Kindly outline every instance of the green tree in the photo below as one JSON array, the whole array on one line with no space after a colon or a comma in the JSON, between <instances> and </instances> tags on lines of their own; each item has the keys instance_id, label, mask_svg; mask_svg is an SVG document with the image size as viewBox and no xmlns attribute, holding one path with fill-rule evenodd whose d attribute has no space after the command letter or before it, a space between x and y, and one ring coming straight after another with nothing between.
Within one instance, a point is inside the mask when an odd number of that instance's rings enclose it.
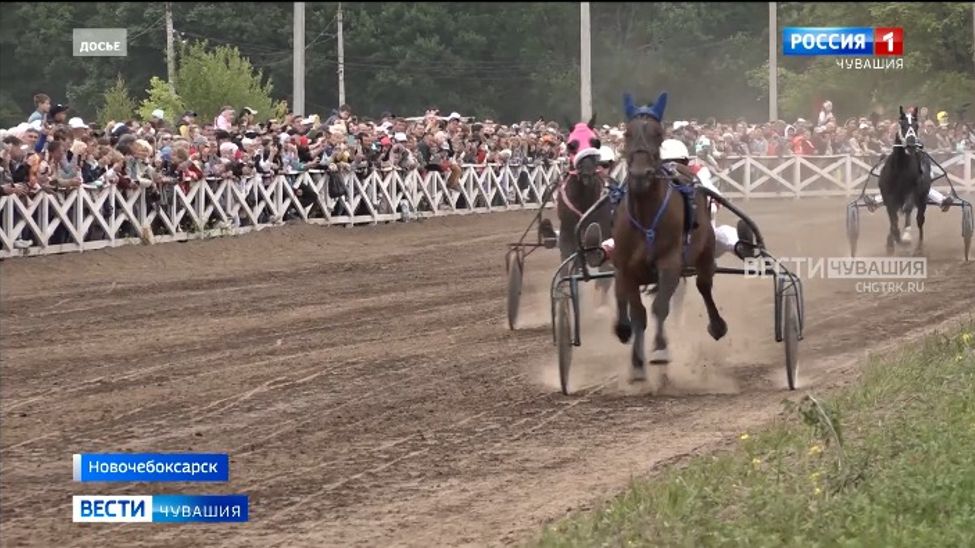
<instances>
[{"instance_id":1,"label":"green tree","mask_svg":"<svg viewBox=\"0 0 975 548\"><path fill-rule=\"evenodd\" d=\"M149 120L154 110L159 109L163 110L167 120L174 123L185 110L185 106L182 99L165 80L155 76L150 79L150 85L147 91L148 97L141 104L139 108L139 116L144 120Z\"/></svg>"},{"instance_id":2,"label":"green tree","mask_svg":"<svg viewBox=\"0 0 975 548\"><path fill-rule=\"evenodd\" d=\"M121 75L118 75L115 84L103 93L103 106L98 112L98 122L103 125L107 124L110 121L125 121L132 118L136 109L136 102L130 97L124 80Z\"/></svg>"},{"instance_id":3,"label":"green tree","mask_svg":"<svg viewBox=\"0 0 975 548\"><path fill-rule=\"evenodd\" d=\"M272 97L273 85L269 82L265 82L261 71L255 71L249 60L241 56L237 48L218 46L214 49L208 49L205 42L196 42L183 49L177 73L177 91L184 103L198 113L205 120L212 120L224 105L229 105L238 110L246 106L258 111L257 119L262 120L283 116L287 108L283 101L275 101Z\"/></svg>"}]
</instances>

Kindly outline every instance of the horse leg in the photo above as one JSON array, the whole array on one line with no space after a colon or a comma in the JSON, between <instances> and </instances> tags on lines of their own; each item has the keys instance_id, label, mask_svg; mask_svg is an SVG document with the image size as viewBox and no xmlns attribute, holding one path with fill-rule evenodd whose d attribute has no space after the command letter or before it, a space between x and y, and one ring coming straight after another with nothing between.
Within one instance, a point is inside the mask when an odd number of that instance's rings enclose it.
<instances>
[{"instance_id":1,"label":"horse leg","mask_svg":"<svg viewBox=\"0 0 975 548\"><path fill-rule=\"evenodd\" d=\"M646 376L644 364L646 363L645 345L647 318L647 311L642 301L642 297L638 286L628 292L628 301L634 338L631 351L631 380L637 381L644 380Z\"/></svg>"},{"instance_id":2,"label":"horse leg","mask_svg":"<svg viewBox=\"0 0 975 548\"><path fill-rule=\"evenodd\" d=\"M664 325L670 311L670 302L680 280L680 268L659 269L658 276L657 290L652 307L652 311L657 323L654 344L654 350L651 360L653 364L668 364L670 359Z\"/></svg>"},{"instance_id":3,"label":"horse leg","mask_svg":"<svg viewBox=\"0 0 975 548\"><path fill-rule=\"evenodd\" d=\"M888 212L890 226L887 240L886 249L888 256L892 256L894 253L894 243L901 243L901 236L899 228L899 223L898 210L894 207L888 204L887 210Z\"/></svg>"},{"instance_id":4,"label":"horse leg","mask_svg":"<svg viewBox=\"0 0 975 548\"><path fill-rule=\"evenodd\" d=\"M610 287L612 284L612 278L604 278L596 281L597 297L597 307L600 308L607 306L608 302L608 295Z\"/></svg>"},{"instance_id":5,"label":"horse leg","mask_svg":"<svg viewBox=\"0 0 975 548\"><path fill-rule=\"evenodd\" d=\"M711 266L698 270L696 281L697 288L705 303L709 319L707 330L714 340L719 340L727 333L728 329L727 324L720 314L715 303L712 295L714 271L714 264L712 260Z\"/></svg>"},{"instance_id":6,"label":"horse leg","mask_svg":"<svg viewBox=\"0 0 975 548\"><path fill-rule=\"evenodd\" d=\"M905 220L904 229L901 237L901 241L905 243L909 243L912 238L910 231L911 225L911 218L913 211L913 206L907 205L904 211Z\"/></svg>"},{"instance_id":7,"label":"horse leg","mask_svg":"<svg viewBox=\"0 0 975 548\"><path fill-rule=\"evenodd\" d=\"M918 241L914 253L915 256L920 256L923 252L923 227L925 220L926 206L927 206L926 202L922 203L919 203L917 207L917 215Z\"/></svg>"},{"instance_id":8,"label":"horse leg","mask_svg":"<svg viewBox=\"0 0 975 548\"><path fill-rule=\"evenodd\" d=\"M629 305L629 293L626 288L625 279L618 270L616 276L615 293L617 304L617 320L614 327L616 335L622 344L628 343L632 334L632 330L628 305ZM635 291L639 292L638 286Z\"/></svg>"}]
</instances>

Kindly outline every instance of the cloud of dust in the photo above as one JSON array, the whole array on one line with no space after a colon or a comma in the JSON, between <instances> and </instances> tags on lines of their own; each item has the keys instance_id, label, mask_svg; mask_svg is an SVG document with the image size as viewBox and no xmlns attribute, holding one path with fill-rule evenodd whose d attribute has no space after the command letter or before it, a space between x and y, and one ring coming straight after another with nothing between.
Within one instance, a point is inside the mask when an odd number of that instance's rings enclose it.
<instances>
[{"instance_id":1,"label":"cloud of dust","mask_svg":"<svg viewBox=\"0 0 975 548\"><path fill-rule=\"evenodd\" d=\"M615 298L611 291L606 308L596 307L595 286L583 286L581 332L582 346L573 348L570 391L577 392L588 387L603 385L619 393L630 395L736 394L741 390L734 372L740 368L775 361L782 351L772 337L772 311L771 292L766 280L747 280L730 277L716 279L714 295L720 310L729 327L729 332L721 341L715 341L706 333L707 319L706 310L693 278L687 280L678 291L685 292L683 300L676 298L667 321L667 334L673 360L667 366L647 365L647 381L643 383L629 383L630 345L620 343L613 332L615 317ZM547 389L559 390L557 351L553 344L550 354L534 365L536 381ZM646 335L648 358L652 343L655 321L650 310L653 296L644 296L644 302L648 309L649 326Z\"/></svg>"}]
</instances>

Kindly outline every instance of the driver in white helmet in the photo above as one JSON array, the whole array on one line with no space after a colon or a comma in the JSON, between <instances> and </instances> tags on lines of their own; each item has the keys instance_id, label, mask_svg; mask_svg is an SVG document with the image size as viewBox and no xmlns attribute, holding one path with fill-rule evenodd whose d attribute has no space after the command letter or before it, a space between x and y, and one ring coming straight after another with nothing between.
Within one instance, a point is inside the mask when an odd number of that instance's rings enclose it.
<instances>
[{"instance_id":1,"label":"driver in white helmet","mask_svg":"<svg viewBox=\"0 0 975 548\"><path fill-rule=\"evenodd\" d=\"M612 148L608 145L604 145L599 148L599 166L605 170L611 170L615 165L616 159L616 155Z\"/></svg>"},{"instance_id":2,"label":"driver in white helmet","mask_svg":"<svg viewBox=\"0 0 975 548\"><path fill-rule=\"evenodd\" d=\"M720 196L720 193L713 183L711 173L705 165L697 162L691 163L687 147L680 140L668 139L661 143L660 152L661 160L665 162L676 162L688 166L704 186ZM719 205L710 200L711 221L715 234L716 243L715 252L715 259L730 251L742 259L751 254L746 250L746 244L739 242L738 229L727 225L716 226L715 216ZM615 241L611 238L601 243L607 260L611 257Z\"/></svg>"}]
</instances>

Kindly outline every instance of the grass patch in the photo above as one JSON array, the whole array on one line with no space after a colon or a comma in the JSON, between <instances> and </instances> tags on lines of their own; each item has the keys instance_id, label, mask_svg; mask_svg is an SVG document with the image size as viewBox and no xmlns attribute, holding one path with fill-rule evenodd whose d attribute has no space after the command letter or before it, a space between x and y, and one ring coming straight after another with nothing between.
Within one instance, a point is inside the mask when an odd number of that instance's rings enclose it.
<instances>
[{"instance_id":1,"label":"grass patch","mask_svg":"<svg viewBox=\"0 0 975 548\"><path fill-rule=\"evenodd\" d=\"M823 401L808 395L798 403L786 402L786 413L763 432L743 433L737 448L724 454L695 458L686 467L669 471L654 479L634 482L621 496L597 511L571 517L546 529L535 546L873 546L892 547L975 546L975 324L969 323L952 336L934 335L893 356L866 364L861 382Z\"/></svg>"}]
</instances>

